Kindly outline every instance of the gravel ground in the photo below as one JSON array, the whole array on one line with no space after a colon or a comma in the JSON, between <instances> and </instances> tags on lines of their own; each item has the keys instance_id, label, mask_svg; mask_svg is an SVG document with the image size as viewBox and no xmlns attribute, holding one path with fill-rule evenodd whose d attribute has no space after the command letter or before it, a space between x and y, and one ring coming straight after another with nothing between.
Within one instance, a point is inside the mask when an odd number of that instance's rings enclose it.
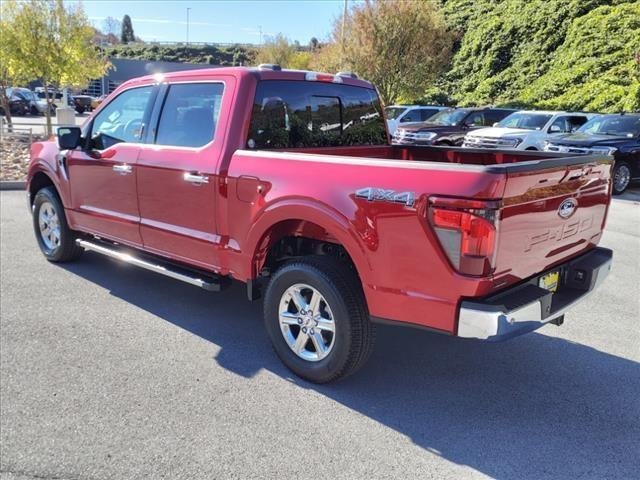
<instances>
[{"instance_id":1,"label":"gravel ground","mask_svg":"<svg viewBox=\"0 0 640 480\"><path fill-rule=\"evenodd\" d=\"M292 377L273 354L262 326L260 303L248 303L240 284L221 294L212 294L152 273L127 267L89 252L77 263L60 266L47 263L39 253L32 233L23 192L1 192L0 478L4 480L48 479L199 478L363 478L636 479L640 470L640 343L638 286L640 282L640 195L636 193L614 201L602 245L615 249L614 270L600 290L569 314L563 327L547 326L539 331L498 345L467 341L406 329L381 328L374 356L362 371L341 383L317 387Z\"/></svg>"},{"instance_id":2,"label":"gravel ground","mask_svg":"<svg viewBox=\"0 0 640 480\"><path fill-rule=\"evenodd\" d=\"M12 141L8 141L6 137L0 140L0 181L25 181L29 160L29 145L28 141L24 141L12 139Z\"/></svg>"}]
</instances>

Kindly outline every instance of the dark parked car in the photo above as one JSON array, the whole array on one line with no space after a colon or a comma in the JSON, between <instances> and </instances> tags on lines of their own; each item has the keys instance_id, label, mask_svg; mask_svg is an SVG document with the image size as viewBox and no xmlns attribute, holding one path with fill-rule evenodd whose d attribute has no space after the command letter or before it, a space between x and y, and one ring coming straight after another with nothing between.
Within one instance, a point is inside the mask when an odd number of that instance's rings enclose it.
<instances>
[{"instance_id":1,"label":"dark parked car","mask_svg":"<svg viewBox=\"0 0 640 480\"><path fill-rule=\"evenodd\" d=\"M581 154L603 154L612 155L615 160L613 175L613 194L622 194L632 181L640 179L640 113L624 113L598 116L592 119L581 127L573 134L563 136L546 144L545 151Z\"/></svg>"},{"instance_id":2,"label":"dark parked car","mask_svg":"<svg viewBox=\"0 0 640 480\"><path fill-rule=\"evenodd\" d=\"M45 100L41 99L32 91L26 88L21 88L17 87L15 88L8 88L7 93L10 97L26 101L29 106L29 110L31 114L36 115L45 114L48 108L52 115L55 113L56 106L52 101L48 102Z\"/></svg>"},{"instance_id":3,"label":"dark parked car","mask_svg":"<svg viewBox=\"0 0 640 480\"><path fill-rule=\"evenodd\" d=\"M92 97L87 95L73 95L72 99L73 103L73 107L74 107L77 113L81 114L87 111L92 111Z\"/></svg>"},{"instance_id":4,"label":"dark parked car","mask_svg":"<svg viewBox=\"0 0 640 480\"><path fill-rule=\"evenodd\" d=\"M465 136L469 131L480 128L488 127L501 120L515 111L514 109L498 108L453 108L441 111L433 116L427 121L422 123L397 127L393 137L393 143L405 145L437 145L458 146L462 145Z\"/></svg>"},{"instance_id":5,"label":"dark parked car","mask_svg":"<svg viewBox=\"0 0 640 480\"><path fill-rule=\"evenodd\" d=\"M8 97L9 101L9 107L11 115L26 115L30 113L30 106L29 101L22 97L17 95L13 92L11 88L8 88L6 93ZM4 115L4 107L0 102L0 115Z\"/></svg>"}]
</instances>

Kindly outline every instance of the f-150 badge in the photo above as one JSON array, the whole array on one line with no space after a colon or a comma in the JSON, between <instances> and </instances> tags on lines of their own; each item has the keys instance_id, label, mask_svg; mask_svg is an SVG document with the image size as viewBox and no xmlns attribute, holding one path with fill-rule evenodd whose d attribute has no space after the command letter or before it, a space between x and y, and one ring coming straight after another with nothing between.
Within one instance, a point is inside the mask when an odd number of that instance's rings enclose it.
<instances>
[{"instance_id":1,"label":"f-150 badge","mask_svg":"<svg viewBox=\"0 0 640 480\"><path fill-rule=\"evenodd\" d=\"M361 198L370 201L381 201L402 204L409 207L413 206L415 202L415 194L412 192L395 192L397 191L371 187L367 187L357 190L355 193L356 198Z\"/></svg>"}]
</instances>

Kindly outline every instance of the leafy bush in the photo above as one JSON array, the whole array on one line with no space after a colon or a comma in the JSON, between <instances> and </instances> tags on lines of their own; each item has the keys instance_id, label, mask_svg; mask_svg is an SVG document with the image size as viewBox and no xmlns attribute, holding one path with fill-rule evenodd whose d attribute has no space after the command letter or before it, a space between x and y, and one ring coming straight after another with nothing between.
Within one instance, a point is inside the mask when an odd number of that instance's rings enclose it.
<instances>
[{"instance_id":1,"label":"leafy bush","mask_svg":"<svg viewBox=\"0 0 640 480\"><path fill-rule=\"evenodd\" d=\"M255 49L242 45L237 45L225 47L213 45L170 45L148 44L110 46L105 53L111 57L151 61L162 61L230 66L235 65L245 65L251 63L256 53Z\"/></svg>"},{"instance_id":2,"label":"leafy bush","mask_svg":"<svg viewBox=\"0 0 640 480\"><path fill-rule=\"evenodd\" d=\"M564 109L611 111L640 109L638 76L634 76L634 51L640 48L640 2L628 0L505 0L498 2L491 0L441 0L442 7L450 26L461 33L450 70L438 80L438 85L442 91L462 105L501 104Z\"/></svg>"}]
</instances>

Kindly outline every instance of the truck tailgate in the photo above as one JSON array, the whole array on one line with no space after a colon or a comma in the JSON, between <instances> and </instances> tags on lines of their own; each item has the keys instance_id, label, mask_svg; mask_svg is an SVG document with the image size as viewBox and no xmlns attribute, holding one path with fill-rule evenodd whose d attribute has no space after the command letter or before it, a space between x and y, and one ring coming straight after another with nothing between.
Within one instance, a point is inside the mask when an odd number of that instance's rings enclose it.
<instances>
[{"instance_id":1,"label":"truck tailgate","mask_svg":"<svg viewBox=\"0 0 640 480\"><path fill-rule=\"evenodd\" d=\"M546 169L544 160L534 170L521 163L521 170L514 165L508 172L503 199L503 207L500 215L495 278L505 280L509 283L541 272L597 244L604 228L610 197L610 178L612 161L606 158L590 157L581 159L568 159L565 165L550 160Z\"/></svg>"}]
</instances>

